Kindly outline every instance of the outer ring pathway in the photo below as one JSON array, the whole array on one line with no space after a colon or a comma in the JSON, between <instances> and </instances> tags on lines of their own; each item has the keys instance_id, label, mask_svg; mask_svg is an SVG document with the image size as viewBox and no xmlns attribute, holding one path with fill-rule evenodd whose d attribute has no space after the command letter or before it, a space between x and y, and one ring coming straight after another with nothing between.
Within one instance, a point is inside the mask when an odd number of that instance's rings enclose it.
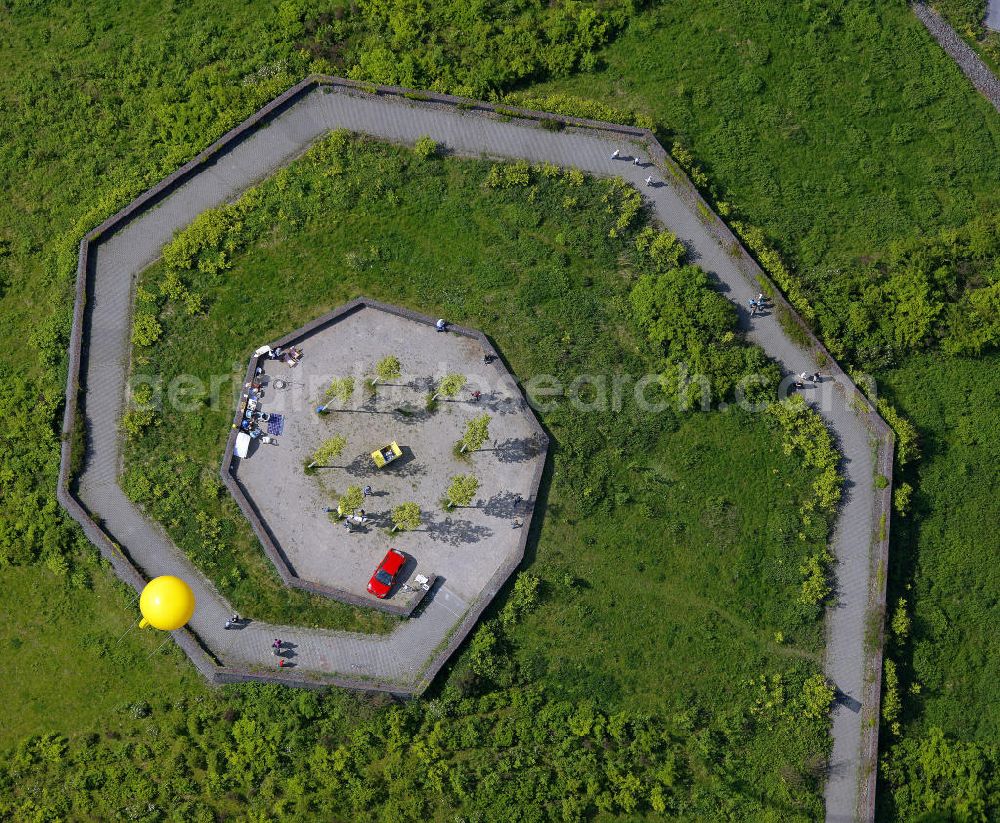
<instances>
[{"instance_id":1,"label":"outer ring pathway","mask_svg":"<svg viewBox=\"0 0 1000 823\"><path fill-rule=\"evenodd\" d=\"M116 485L122 453L117 428L124 400L133 282L138 273L158 257L165 242L204 210L226 202L289 161L330 129L343 128L406 144L426 134L454 153L524 159L578 168L593 175L622 177L645 193L658 218L695 252L698 264L718 278L721 290L738 305L748 338L778 362L785 373L816 370L811 354L794 343L771 316L750 320L742 307L758 290L692 205L684 183L671 180L652 189L643 185L648 174L664 179L652 161L663 162L636 134L633 144L620 134L573 128L557 133L530 123L395 98L389 99L337 86L298 91L264 128L255 129L167 190L153 208L141 208L125 217L91 247L87 315L78 317L73 334L83 335L80 407L88 425L88 458L77 488L77 497L148 576L174 572L193 582L200 607L190 626L199 642L227 667L248 671L247 680L274 671L270 640L277 635L297 644L299 672L327 680L341 678L407 692L424 686L444 660L434 657L461 622L485 603L469 604L442 588L417 618L406 621L388 636L369 636L255 623L238 632L224 632L221 627L231 608L157 525L149 522ZM874 779L862 774L862 703L865 695L864 626L876 561L871 552L875 526L872 433L831 382L810 396L839 440L847 489L832 542L837 564L837 603L828 614L827 674L845 697L833 709L833 751L826 793L827 820L854 820L859 810L859 786ZM85 521L69 494L61 487L61 499L79 521ZM637 154L647 169L610 156L618 148L623 156ZM64 444L62 483L68 485L69 446ZM135 575L116 563L116 570L135 586ZM87 534L98 542L92 522ZM862 805L871 804L871 787ZM74 416L67 410L68 430Z\"/></svg>"}]
</instances>

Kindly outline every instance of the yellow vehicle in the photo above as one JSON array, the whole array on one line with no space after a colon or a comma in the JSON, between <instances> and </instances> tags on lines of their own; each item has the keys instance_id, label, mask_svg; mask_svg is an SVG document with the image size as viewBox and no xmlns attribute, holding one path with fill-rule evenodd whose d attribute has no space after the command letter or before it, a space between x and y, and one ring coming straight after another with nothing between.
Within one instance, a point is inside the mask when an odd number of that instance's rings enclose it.
<instances>
[{"instance_id":1,"label":"yellow vehicle","mask_svg":"<svg viewBox=\"0 0 1000 823\"><path fill-rule=\"evenodd\" d=\"M390 444L374 451L370 454L377 468L382 468L389 463L398 458L402 455L402 451L396 441L392 441Z\"/></svg>"}]
</instances>

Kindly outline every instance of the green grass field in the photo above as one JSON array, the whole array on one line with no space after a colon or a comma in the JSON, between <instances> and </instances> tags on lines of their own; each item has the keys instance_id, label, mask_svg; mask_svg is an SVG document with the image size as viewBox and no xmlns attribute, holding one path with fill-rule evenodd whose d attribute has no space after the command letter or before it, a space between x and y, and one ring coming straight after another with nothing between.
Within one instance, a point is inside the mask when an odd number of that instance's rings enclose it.
<instances>
[{"instance_id":1,"label":"green grass field","mask_svg":"<svg viewBox=\"0 0 1000 823\"><path fill-rule=\"evenodd\" d=\"M1000 484L1000 448L995 433L1000 388L996 376L1000 358L962 359L930 355L917 358L882 378L883 390L919 427L924 455L909 479L915 488L912 514L895 520L891 554L893 568L890 604L906 598L913 625L906 636L892 638L887 654L897 662L902 692L902 738L888 735L884 746L895 761L907 765L887 783L883 799L885 813L907 817L921 806L909 799L935 783L926 776L938 767L936 784L941 796L934 806L954 809L948 798L982 798L983 810L997 811L1000 793L989 762L997 763L996 741L1000 738L1000 717L994 709L1000 702L1000 662L991 650L995 645L994 628L1000 620L1000 578L995 561L1000 511L996 490ZM937 752L919 755L910 746L927 740L935 727L951 738L977 745L979 753L963 761ZM964 762L966 771L959 771L952 762ZM978 780L969 778L980 769L986 770Z\"/></svg>"},{"instance_id":2,"label":"green grass field","mask_svg":"<svg viewBox=\"0 0 1000 823\"><path fill-rule=\"evenodd\" d=\"M0 730L0 749L6 750L23 737L55 731L74 734L118 726L121 714L138 702L203 694L209 688L172 642L160 647L166 635L152 630L140 631L135 627L140 617L137 605L122 597L123 589L101 568L92 574L92 588L69 589L63 580L35 569L11 567L0 570L4 619L0 626L0 644L8 653L8 676L0 682L0 700L18 710L9 712Z\"/></svg>"},{"instance_id":3,"label":"green grass field","mask_svg":"<svg viewBox=\"0 0 1000 823\"><path fill-rule=\"evenodd\" d=\"M97 580L102 574L53 500L76 243L84 232L312 68L401 81L461 92L562 92L655 115L668 144L675 134L690 146L736 214L759 224L792 264L829 335L851 308L834 286L851 280L874 284L867 310L888 319L903 314L879 280L894 240L934 237L998 213L1000 120L923 31L902 0L698 3L688 0L625 12L606 3L610 17L567 25L560 7L512 3L474 15L445 3L394 11L371 2L342 19L339 1L319 8L221 1L213 4L110 3L14 4L0 9L0 40L7 67L0 81L0 344L19 356L0 362L3 506L0 515L0 571L11 590L71 603L38 628L38 653L20 627L37 618L38 609L5 604L4 637L23 642L15 657L33 660L35 676L12 679L2 694L18 719L6 742L25 732L103 730L119 689L129 703L155 682L165 730L186 727L180 693L202 693L173 650L144 663L141 646L125 641L125 669L84 645L88 628L73 615L94 615L102 637L130 615L126 597ZM656 711L689 688L706 700L718 700L718 685L690 666L690 684L659 686L653 665L720 642L779 664L793 654L815 655L815 636L789 630L783 646L772 644L785 619L746 579L777 544L702 551L725 572L698 578L697 545L734 523L770 529L757 498L732 496L729 469L713 458L721 431L757 466L794 480L790 468L769 452L775 436L749 422L716 416L684 422L681 430L706 447L706 455L684 456L672 437L656 443L658 464L620 478L596 466L585 476L552 473L551 495L557 506L540 533L535 563L544 580L542 605L513 630L519 666L576 689ZM904 695L902 738L882 741L909 764L947 761L914 754L934 726L987 748L997 723L990 635L998 589L990 571L988 516L995 479L987 440L970 440L992 429L991 359L960 361L899 355L883 382L929 440L909 482L918 481L911 519L894 524L892 598L906 596L915 619L910 640L892 651L907 691L916 677L922 692ZM654 503L686 528L619 581L591 546L578 584L566 584L568 559L555 556L585 518L596 543L624 549L625 534L643 535L632 520L619 530L576 510L562 489L583 487L597 477L630 508ZM227 711L274 705L250 689L214 696L190 733L204 761L192 756L189 773L154 790L143 760L155 724L126 715L120 752L135 758L105 816L120 815L132 796L193 796L189 780L226 792L206 776L220 771L208 752L234 740ZM654 582L658 607L702 609L708 627L686 638L640 620L638 610L620 624L648 630L649 644L627 650L651 668L605 679L595 660L602 631L612 634L610 596L649 582L654 559L678 563L677 576ZM909 784L915 794L879 811L883 819L911 819L922 809L954 810L973 784L995 794L966 808L986 820L999 806L990 772L965 783L909 766L889 788ZM675 483L669 500L647 490L690 465L700 467L707 499L720 499L713 526L695 522ZM733 797L748 797L732 775L705 788L709 767L696 765L698 808L670 806L669 815L718 817ZM291 785L302 761L274 751L281 778L234 781L260 798L261 814L292 814L269 803L278 785ZM591 345L593 328L571 328L542 338L537 356L579 361L579 339ZM728 739L753 777L754 762L777 775L781 758L803 763L798 754L766 751L781 735L774 731L758 747ZM573 630L552 617L565 608L589 622L579 654L557 654L536 639L543 630L574 641ZM61 795L63 765L49 747L35 757L41 796ZM102 689L92 714L64 698L78 681ZM703 726L682 735L708 759L720 730ZM466 294L450 285L434 297L444 311L466 313ZM510 320L497 305L484 304L474 321L495 329ZM996 253L972 261L977 284L993 282ZM74 765L111 752L75 737ZM718 610L727 569L739 569L739 593ZM207 802L186 799L174 812L195 819L209 815ZM503 349L523 369L536 361L514 338ZM969 261L944 259L945 282L962 281ZM892 360L861 346L851 349L883 373ZM517 36L493 38L501 13L517 19ZM462 708L468 723L495 710L479 703ZM772 804L737 818L789 816ZM367 709L329 702L322 712L351 715ZM559 434L585 452L573 420ZM740 664L717 660L726 678L739 675ZM0 796L14 797L9 771L2 773ZM309 790L344 793L347 789L310 782ZM211 446L212 422L199 436L199 448ZM352 282L374 294L370 281L351 271ZM266 715L254 715L258 728L278 728ZM543 793L507 803L530 808ZM690 775L680 776L678 795L689 793ZM956 293L947 287L933 300L952 302ZM568 281L569 293L587 295L580 282ZM572 448L553 463L572 467ZM231 796L215 808L242 810ZM313 728L309 705L297 722ZM972 3L950 2L961 14Z\"/></svg>"}]
</instances>

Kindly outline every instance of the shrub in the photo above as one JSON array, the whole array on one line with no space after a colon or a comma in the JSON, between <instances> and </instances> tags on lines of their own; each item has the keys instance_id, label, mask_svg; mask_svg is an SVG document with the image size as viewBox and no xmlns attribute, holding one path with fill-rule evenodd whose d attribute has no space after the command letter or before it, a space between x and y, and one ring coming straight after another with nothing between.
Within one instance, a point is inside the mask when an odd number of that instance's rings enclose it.
<instances>
[{"instance_id":1,"label":"shrub","mask_svg":"<svg viewBox=\"0 0 1000 823\"><path fill-rule=\"evenodd\" d=\"M639 252L647 254L657 272L664 273L679 267L686 255L686 249L673 233L668 230L657 231L651 227L646 226L636 237L635 245Z\"/></svg>"},{"instance_id":2,"label":"shrub","mask_svg":"<svg viewBox=\"0 0 1000 823\"><path fill-rule=\"evenodd\" d=\"M893 504L895 509L900 516L904 516L908 513L913 489L911 485L907 482L903 482L894 487L893 498Z\"/></svg>"},{"instance_id":3,"label":"shrub","mask_svg":"<svg viewBox=\"0 0 1000 823\"><path fill-rule=\"evenodd\" d=\"M891 749L884 768L884 775L891 788L897 815L903 820L928 820L983 821L995 819L1000 809L1000 800L990 788L992 778L1000 764L996 748L973 742L949 740L938 726L930 727L926 736L908 736Z\"/></svg>"},{"instance_id":4,"label":"shrub","mask_svg":"<svg viewBox=\"0 0 1000 823\"><path fill-rule=\"evenodd\" d=\"M528 574L521 574L515 579L513 588L501 612L500 622L505 632L510 632L521 619L537 605L540 586L540 580L536 576Z\"/></svg>"},{"instance_id":5,"label":"shrub","mask_svg":"<svg viewBox=\"0 0 1000 823\"><path fill-rule=\"evenodd\" d=\"M907 608L907 603L906 599L901 597L898 601L890 623L891 632L895 641L900 644L905 642L909 635L911 627L911 620Z\"/></svg>"},{"instance_id":6,"label":"shrub","mask_svg":"<svg viewBox=\"0 0 1000 823\"><path fill-rule=\"evenodd\" d=\"M417 139L413 147L413 152L419 159L424 160L436 155L438 150L438 145L433 139L425 134Z\"/></svg>"},{"instance_id":7,"label":"shrub","mask_svg":"<svg viewBox=\"0 0 1000 823\"><path fill-rule=\"evenodd\" d=\"M131 336L131 341L133 345L140 347L149 347L156 343L159 339L162 333L162 328L156 317L150 314L139 312L134 317Z\"/></svg>"},{"instance_id":8,"label":"shrub","mask_svg":"<svg viewBox=\"0 0 1000 823\"><path fill-rule=\"evenodd\" d=\"M518 92L504 96L505 101L528 109L556 113L578 118L595 120L625 125L631 125L652 130L656 126L652 116L630 110L616 108L600 101L575 97L562 93L539 94L531 92Z\"/></svg>"},{"instance_id":9,"label":"shrub","mask_svg":"<svg viewBox=\"0 0 1000 823\"><path fill-rule=\"evenodd\" d=\"M614 214L614 223L607 235L612 238L618 237L629 229L633 222L638 216L642 207L642 196L636 188L621 178L613 178L607 184L603 200L609 213Z\"/></svg>"},{"instance_id":10,"label":"shrub","mask_svg":"<svg viewBox=\"0 0 1000 823\"><path fill-rule=\"evenodd\" d=\"M776 421L784 433L783 448L786 454L800 453L806 466L817 469L819 473L813 484L813 499L805 506L809 510L814 508L832 515L840 499L843 479L837 470L840 456L834 446L832 438L819 414L810 408L801 396L796 394L779 403L771 405L768 409L769 416Z\"/></svg>"},{"instance_id":11,"label":"shrub","mask_svg":"<svg viewBox=\"0 0 1000 823\"><path fill-rule=\"evenodd\" d=\"M146 428L152 424L155 418L155 410L150 407L134 406L127 409L122 416L121 427L127 437L134 438L140 436Z\"/></svg>"},{"instance_id":12,"label":"shrub","mask_svg":"<svg viewBox=\"0 0 1000 823\"><path fill-rule=\"evenodd\" d=\"M888 727L894 735L899 736L901 729L899 719L902 707L899 686L899 681L895 664L893 660L885 658L883 666L883 694L881 706L882 717Z\"/></svg>"},{"instance_id":13,"label":"shrub","mask_svg":"<svg viewBox=\"0 0 1000 823\"><path fill-rule=\"evenodd\" d=\"M515 163L499 163L492 166L486 178L486 185L494 189L505 190L517 187L526 187L531 184L532 174L529 164L525 161L520 161Z\"/></svg>"},{"instance_id":14,"label":"shrub","mask_svg":"<svg viewBox=\"0 0 1000 823\"><path fill-rule=\"evenodd\" d=\"M695 161L691 152L682 144L678 141L674 141L670 150L670 154L685 171L693 183L700 189L707 189L709 184L708 177Z\"/></svg>"},{"instance_id":15,"label":"shrub","mask_svg":"<svg viewBox=\"0 0 1000 823\"><path fill-rule=\"evenodd\" d=\"M491 679L496 677L499 672L499 667L495 652L499 639L488 623L481 626L476 632L469 646L468 657L470 667L474 673L480 677Z\"/></svg>"},{"instance_id":16,"label":"shrub","mask_svg":"<svg viewBox=\"0 0 1000 823\"><path fill-rule=\"evenodd\" d=\"M734 220L731 224L734 231L755 255L761 266L771 277L786 296L789 301L807 321L815 320L815 312L807 301L798 281L785 265L780 256L767 242L763 230L758 227L739 221Z\"/></svg>"},{"instance_id":17,"label":"shrub","mask_svg":"<svg viewBox=\"0 0 1000 823\"><path fill-rule=\"evenodd\" d=\"M902 468L913 460L920 456L917 429L906 419L886 400L880 397L876 401L876 406L878 411L887 424L891 427L895 434L896 462L898 468Z\"/></svg>"},{"instance_id":18,"label":"shrub","mask_svg":"<svg viewBox=\"0 0 1000 823\"><path fill-rule=\"evenodd\" d=\"M809 677L803 685L802 697L803 701L803 713L806 718L820 720L827 717L834 697L834 690L822 674L817 673Z\"/></svg>"},{"instance_id":19,"label":"shrub","mask_svg":"<svg viewBox=\"0 0 1000 823\"><path fill-rule=\"evenodd\" d=\"M810 557L800 567L800 572L803 576L799 601L803 605L810 607L819 606L831 593L826 566L829 561L829 554L818 554Z\"/></svg>"}]
</instances>

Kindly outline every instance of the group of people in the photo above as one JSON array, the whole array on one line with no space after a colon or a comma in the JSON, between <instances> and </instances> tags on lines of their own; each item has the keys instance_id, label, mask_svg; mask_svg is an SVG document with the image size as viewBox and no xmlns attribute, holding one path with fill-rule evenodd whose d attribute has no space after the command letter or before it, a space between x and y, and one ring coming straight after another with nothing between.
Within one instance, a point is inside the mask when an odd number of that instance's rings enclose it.
<instances>
[{"instance_id":1,"label":"group of people","mask_svg":"<svg viewBox=\"0 0 1000 823\"><path fill-rule=\"evenodd\" d=\"M805 388L806 383L811 383L813 386L818 385L821 381L821 375L818 371L811 374L804 372L802 372L794 382L795 388L800 390Z\"/></svg>"},{"instance_id":2,"label":"group of people","mask_svg":"<svg viewBox=\"0 0 1000 823\"><path fill-rule=\"evenodd\" d=\"M758 293L757 297L748 300L750 315L752 317L756 316L757 312L764 309L767 301L763 293Z\"/></svg>"},{"instance_id":3,"label":"group of people","mask_svg":"<svg viewBox=\"0 0 1000 823\"><path fill-rule=\"evenodd\" d=\"M292 346L286 349L279 347L270 351L270 358L280 360L291 367L295 367L302 358L303 354L302 350L295 346Z\"/></svg>"},{"instance_id":4,"label":"group of people","mask_svg":"<svg viewBox=\"0 0 1000 823\"><path fill-rule=\"evenodd\" d=\"M264 433L260 424L266 425L269 415L258 407L264 395L262 380L262 370L258 369L253 381L243 387L248 390L243 394L246 401L246 409L239 428L254 438L260 437Z\"/></svg>"},{"instance_id":5,"label":"group of people","mask_svg":"<svg viewBox=\"0 0 1000 823\"><path fill-rule=\"evenodd\" d=\"M283 655L283 648L284 644L282 640L276 638L272 644L272 650L274 655L278 657L278 665L280 669L290 665Z\"/></svg>"}]
</instances>

